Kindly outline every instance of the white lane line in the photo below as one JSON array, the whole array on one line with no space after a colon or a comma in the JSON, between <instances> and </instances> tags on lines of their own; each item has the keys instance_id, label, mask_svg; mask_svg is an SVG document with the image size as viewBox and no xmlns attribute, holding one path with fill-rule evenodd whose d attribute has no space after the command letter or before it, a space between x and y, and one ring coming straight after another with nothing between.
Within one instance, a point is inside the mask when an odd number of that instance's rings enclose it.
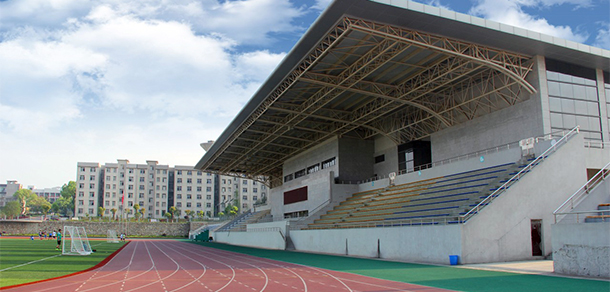
<instances>
[{"instance_id":1,"label":"white lane line","mask_svg":"<svg viewBox=\"0 0 610 292\"><path fill-rule=\"evenodd\" d=\"M194 249L190 247L196 247L189 244L180 244L186 247L182 248L184 247L179 247L179 248L197 256L206 258L215 261L231 268L231 266L227 264L226 263L226 262L216 260L210 257L204 256L200 253L201 249ZM265 282L264 286L260 290L261 292L265 290L268 285L269 278L266 272L258 266L243 262L239 261L237 261L237 262L245 264L255 268L259 270L264 276ZM249 271L246 270L246 272L257 277L264 278L259 275L254 274ZM239 282L237 283L239 283L243 285L243 283ZM190 248L186 248L187 245ZM223 258L224 261L227 258ZM254 288L251 289L255 290Z\"/></svg>"},{"instance_id":2,"label":"white lane line","mask_svg":"<svg viewBox=\"0 0 610 292\"><path fill-rule=\"evenodd\" d=\"M60 256L62 254L57 254L59 255L52 256L45 258L29 262L25 263L15 266L10 267L0 270L0 272L6 271L12 269L24 266L35 263Z\"/></svg>"},{"instance_id":3,"label":"white lane line","mask_svg":"<svg viewBox=\"0 0 610 292\"><path fill-rule=\"evenodd\" d=\"M197 277L195 276L186 269L182 268L185 272L191 276L194 280L186 284L171 291L177 291L182 289L196 282L203 284L199 279L201 279L205 274L207 270L207 267L202 263L190 257L185 254L180 252L174 248L173 248L167 244L163 244L164 247L169 249L177 253L198 264L203 267L203 272ZM203 285L210 290L207 286Z\"/></svg>"},{"instance_id":4,"label":"white lane line","mask_svg":"<svg viewBox=\"0 0 610 292\"><path fill-rule=\"evenodd\" d=\"M225 262L214 259L210 257L204 256L203 257L226 266L231 269L232 273L232 277L230 278L229 282L219 289L215 292L225 289L229 284L235 280L236 273L234 268L229 265ZM190 249L179 247L181 249L197 256L202 256L201 254L190 250ZM263 291L267 285L267 281L266 279L265 285L261 291ZM224 276L225 275L213 269L216 272ZM266 277L266 274L261 270L265 275ZM236 281L234 281L238 283L240 282Z\"/></svg>"},{"instance_id":5,"label":"white lane line","mask_svg":"<svg viewBox=\"0 0 610 292\"><path fill-rule=\"evenodd\" d=\"M203 251L216 256L220 256L220 254L232 255L234 257L228 259L243 263L247 263L243 261L239 261L233 258L239 258L248 259L252 261L259 262L278 267L284 269L293 274L300 279L304 287L303 291L307 292L308 288L306 283L304 279L298 274L290 269L286 268L286 266L267 261L257 260L259 259L249 256L243 256L238 253L230 252L214 249L214 252L209 251L209 247L203 250ZM289 274L285 274L278 271L274 271L274 272L288 276L290 276Z\"/></svg>"}]
</instances>

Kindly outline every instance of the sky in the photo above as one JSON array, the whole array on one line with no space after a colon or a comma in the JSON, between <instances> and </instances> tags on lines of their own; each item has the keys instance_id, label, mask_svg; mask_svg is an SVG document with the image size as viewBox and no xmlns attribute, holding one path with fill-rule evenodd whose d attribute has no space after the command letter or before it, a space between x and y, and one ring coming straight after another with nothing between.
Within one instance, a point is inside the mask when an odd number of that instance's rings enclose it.
<instances>
[{"instance_id":1,"label":"sky","mask_svg":"<svg viewBox=\"0 0 610 292\"><path fill-rule=\"evenodd\" d=\"M60 186L76 178L77 162L113 163L118 159L127 159L132 163L144 163L150 159L165 165L195 165L204 153L199 143L216 139L328 4L329 0L290 1L286 0L32 0L0 0L0 182L15 180L24 185L40 188ZM610 0L422 0L416 1L610 50Z\"/></svg>"}]
</instances>

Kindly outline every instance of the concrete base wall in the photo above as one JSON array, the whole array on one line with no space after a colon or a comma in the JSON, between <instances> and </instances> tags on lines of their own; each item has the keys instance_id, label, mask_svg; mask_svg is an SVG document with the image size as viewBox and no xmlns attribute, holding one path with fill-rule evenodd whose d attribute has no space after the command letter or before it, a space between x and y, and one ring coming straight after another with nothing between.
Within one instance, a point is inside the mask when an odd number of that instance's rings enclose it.
<instances>
[{"instance_id":1,"label":"concrete base wall","mask_svg":"<svg viewBox=\"0 0 610 292\"><path fill-rule=\"evenodd\" d=\"M279 231L263 231L261 232L214 232L212 236L216 242L225 243L235 245L254 247L259 248L283 250L287 247L284 239Z\"/></svg>"},{"instance_id":2,"label":"concrete base wall","mask_svg":"<svg viewBox=\"0 0 610 292\"><path fill-rule=\"evenodd\" d=\"M303 251L367 257L373 258L377 257L396 260L443 264L449 264L449 255L461 255L461 225L444 225L442 226L374 228L346 229L320 230L294 230L289 233L296 250Z\"/></svg>"},{"instance_id":3,"label":"concrete base wall","mask_svg":"<svg viewBox=\"0 0 610 292\"><path fill-rule=\"evenodd\" d=\"M552 229L553 253L554 267L555 273L580 276L589 276L606 278L610 278L610 223L605 223L600 223L560 224L553 224Z\"/></svg>"},{"instance_id":4,"label":"concrete base wall","mask_svg":"<svg viewBox=\"0 0 610 292\"><path fill-rule=\"evenodd\" d=\"M554 222L553 211L586 182L586 174L583 141L582 135L576 135L532 171L523 177L506 191L464 225L462 246L464 246L462 257L463 263L479 263L524 260L531 260L537 258L532 255L531 220L542 220L542 233L543 255L550 255L552 250L550 226Z\"/></svg>"},{"instance_id":5,"label":"concrete base wall","mask_svg":"<svg viewBox=\"0 0 610 292\"><path fill-rule=\"evenodd\" d=\"M88 235L98 235L107 236L107 230L112 229L118 232L124 232L129 236L161 236L165 234L167 236L182 236L187 237L191 227L191 223L136 223L132 222L128 223L108 222L65 221L47 221L40 223L32 223L14 222L0 221L0 232L4 231L8 234L37 234L41 229L47 233L60 229L62 229L66 226L73 226L84 227ZM193 225L194 229L201 226L199 222Z\"/></svg>"}]
</instances>

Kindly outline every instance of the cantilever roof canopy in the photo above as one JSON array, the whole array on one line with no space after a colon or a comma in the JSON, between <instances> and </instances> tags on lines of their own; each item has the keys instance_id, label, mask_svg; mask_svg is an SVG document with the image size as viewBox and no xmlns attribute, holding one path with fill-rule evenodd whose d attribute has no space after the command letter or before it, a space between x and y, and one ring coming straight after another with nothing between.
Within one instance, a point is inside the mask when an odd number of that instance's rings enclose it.
<instances>
[{"instance_id":1,"label":"cantilever roof canopy","mask_svg":"<svg viewBox=\"0 0 610 292\"><path fill-rule=\"evenodd\" d=\"M398 144L426 137L439 130L516 103L536 91L525 79L533 67L532 56L539 54L573 63L608 70L608 51L577 44L577 50L562 46L571 42L544 36L524 30L417 3L406 1L400 7L364 0L336 0L317 20L198 163L196 168L215 173L256 178L267 177L272 187L282 183L282 166L286 160L334 136L369 139L382 134Z\"/></svg>"}]
</instances>

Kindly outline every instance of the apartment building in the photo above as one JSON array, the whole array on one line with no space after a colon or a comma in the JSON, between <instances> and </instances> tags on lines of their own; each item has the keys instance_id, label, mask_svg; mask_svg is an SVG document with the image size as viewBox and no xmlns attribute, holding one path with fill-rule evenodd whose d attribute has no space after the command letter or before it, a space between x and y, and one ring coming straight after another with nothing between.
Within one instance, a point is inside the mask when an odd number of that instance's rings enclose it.
<instances>
[{"instance_id":1,"label":"apartment building","mask_svg":"<svg viewBox=\"0 0 610 292\"><path fill-rule=\"evenodd\" d=\"M107 163L103 165L96 163L79 162L77 176L77 196L75 204L75 213L77 217L98 216L98 207L104 207L104 216L112 216L112 209L116 209L116 216L131 217L135 215L135 204L139 206L139 212L146 218L163 218L170 207L175 206L180 212L176 215L181 217L186 215L186 211L202 212L206 216L215 216L229 204L240 206L240 212L244 212L252 208L255 202L266 195L266 187L260 183L252 180L225 176L221 176L196 170L193 166L178 166L159 165L157 161L148 160L145 164L131 164L128 160L120 159L115 163Z\"/></svg>"},{"instance_id":2,"label":"apartment building","mask_svg":"<svg viewBox=\"0 0 610 292\"><path fill-rule=\"evenodd\" d=\"M32 192L33 192L40 197L42 197L46 199L51 204L61 197L61 187L45 188L41 189L37 189L33 187L32 188Z\"/></svg>"},{"instance_id":3,"label":"apartment building","mask_svg":"<svg viewBox=\"0 0 610 292\"><path fill-rule=\"evenodd\" d=\"M7 180L7 184L0 184L0 207L4 207L5 206L7 202L14 200L13 195L16 192L21 189L22 189L22 185L15 180Z\"/></svg>"}]
</instances>

